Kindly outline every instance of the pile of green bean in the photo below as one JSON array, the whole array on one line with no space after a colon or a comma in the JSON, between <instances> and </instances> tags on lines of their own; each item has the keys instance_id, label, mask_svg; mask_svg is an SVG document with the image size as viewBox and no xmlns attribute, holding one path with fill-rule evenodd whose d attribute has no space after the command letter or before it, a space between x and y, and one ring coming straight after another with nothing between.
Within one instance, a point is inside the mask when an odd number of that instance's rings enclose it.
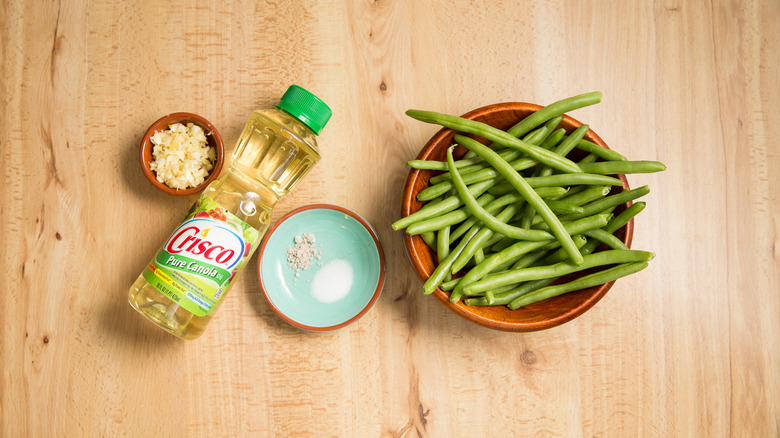
<instances>
[{"instance_id":1,"label":"pile of green bean","mask_svg":"<svg viewBox=\"0 0 780 438\"><path fill-rule=\"evenodd\" d=\"M648 186L612 193L611 187L622 187L622 180L609 175L665 171L665 165L656 161L630 161L615 151L601 147L585 139L589 127L585 124L570 133L559 127L564 113L600 102L601 92L592 92L561 100L534 112L505 132L480 122L434 112L409 110L406 115L421 121L440 125L458 131L444 161L414 160L406 163L413 168L441 171L416 198L427 203L419 210L395 222L392 227L420 237L437 253L438 265L423 287L423 294L429 294L438 288L450 292L450 300L476 306L505 305L514 309L566 293L603 284L644 269L654 256L651 252L628 249L614 234L645 207L645 202L633 202L650 192ZM596 267L600 270L561 284L561 278ZM455 160L453 153L457 144L469 150L461 159ZM568 158L575 148L583 151L585 157L575 162ZM494 143L488 146L462 134L473 134ZM633 203L616 216L614 209L629 202Z\"/></svg>"}]
</instances>

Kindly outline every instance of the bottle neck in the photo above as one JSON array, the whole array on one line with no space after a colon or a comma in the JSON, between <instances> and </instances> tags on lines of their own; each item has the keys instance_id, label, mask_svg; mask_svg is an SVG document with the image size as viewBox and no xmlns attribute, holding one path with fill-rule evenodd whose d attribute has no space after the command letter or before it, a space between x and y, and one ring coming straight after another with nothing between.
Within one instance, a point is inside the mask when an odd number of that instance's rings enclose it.
<instances>
[{"instance_id":1,"label":"bottle neck","mask_svg":"<svg viewBox=\"0 0 780 438\"><path fill-rule=\"evenodd\" d=\"M311 136L317 137L318 135L307 123L297 116L290 113L282 108L276 107L276 110L288 117L292 119Z\"/></svg>"}]
</instances>

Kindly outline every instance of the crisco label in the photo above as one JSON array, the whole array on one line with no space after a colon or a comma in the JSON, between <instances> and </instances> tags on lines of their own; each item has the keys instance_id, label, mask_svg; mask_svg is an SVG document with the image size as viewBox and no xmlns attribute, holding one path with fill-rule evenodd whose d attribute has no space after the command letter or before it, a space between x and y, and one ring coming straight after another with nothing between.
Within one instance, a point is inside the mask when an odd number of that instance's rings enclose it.
<instances>
[{"instance_id":1,"label":"crisco label","mask_svg":"<svg viewBox=\"0 0 780 438\"><path fill-rule=\"evenodd\" d=\"M247 260L258 237L258 232L206 196L202 196L195 204L182 223L171 235L152 261L144 271L143 276L152 286L182 307L198 316L208 315L216 306L238 271Z\"/></svg>"},{"instance_id":2,"label":"crisco label","mask_svg":"<svg viewBox=\"0 0 780 438\"><path fill-rule=\"evenodd\" d=\"M180 255L190 257L202 263L210 263L228 269L234 266L241 260L245 247L242 237L216 220L210 218L194 218L183 223L174 233L166 243L164 249L170 254Z\"/></svg>"}]
</instances>

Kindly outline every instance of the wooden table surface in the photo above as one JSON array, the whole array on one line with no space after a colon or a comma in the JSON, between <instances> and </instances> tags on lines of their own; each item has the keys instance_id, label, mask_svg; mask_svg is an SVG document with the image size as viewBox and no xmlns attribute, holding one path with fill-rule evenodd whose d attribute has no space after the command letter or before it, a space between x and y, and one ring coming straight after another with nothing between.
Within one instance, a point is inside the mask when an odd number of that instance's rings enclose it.
<instances>
[{"instance_id":1,"label":"wooden table surface","mask_svg":"<svg viewBox=\"0 0 780 438\"><path fill-rule=\"evenodd\" d=\"M23 1L0 1L0 258L4 269L0 282L0 436L358 436L777 436L780 432L780 182L780 4L776 1L508 1L206 2ZM406 257L401 235L389 226L399 215L405 166L437 128L406 118L405 109L418 108L457 114L494 102L521 101L543 104L594 89L604 92L602 104L572 113L630 159L662 160L669 168L665 173L629 177L632 186L651 185L647 209L638 217L633 246L658 254L647 270L619 282L591 311L561 327L534 333L501 333L471 324L420 293L421 285ZM202 338L184 342L149 324L128 305L126 291L196 198L166 196L146 182L137 160L139 141L147 127L161 115L183 110L203 115L218 127L230 152L251 110L270 107L293 82L312 90L332 107L335 114L320 138L324 158L296 189L276 205L273 220L295 207L318 202L336 203L362 214L378 230L387 260L387 281L377 305L360 321L336 332L308 333L289 326L272 311L260 292L254 258Z\"/></svg>"}]
</instances>

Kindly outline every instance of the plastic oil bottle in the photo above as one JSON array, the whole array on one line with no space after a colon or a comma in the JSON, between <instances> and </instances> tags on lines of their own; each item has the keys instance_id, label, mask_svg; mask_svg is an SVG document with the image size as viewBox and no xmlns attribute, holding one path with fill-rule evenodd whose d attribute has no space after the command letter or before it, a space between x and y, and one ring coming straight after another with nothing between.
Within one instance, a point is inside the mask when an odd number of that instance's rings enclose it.
<instances>
[{"instance_id":1,"label":"plastic oil bottle","mask_svg":"<svg viewBox=\"0 0 780 438\"><path fill-rule=\"evenodd\" d=\"M272 209L277 201L295 187L297 183L320 159L316 137L332 115L330 108L317 97L301 87L294 85L288 89L274 109L253 111L234 148L229 170L205 189L184 220L173 232L131 287L129 293L129 303L149 320L171 333L185 339L194 339L201 335L227 293L258 246L269 225Z\"/></svg>"}]
</instances>

